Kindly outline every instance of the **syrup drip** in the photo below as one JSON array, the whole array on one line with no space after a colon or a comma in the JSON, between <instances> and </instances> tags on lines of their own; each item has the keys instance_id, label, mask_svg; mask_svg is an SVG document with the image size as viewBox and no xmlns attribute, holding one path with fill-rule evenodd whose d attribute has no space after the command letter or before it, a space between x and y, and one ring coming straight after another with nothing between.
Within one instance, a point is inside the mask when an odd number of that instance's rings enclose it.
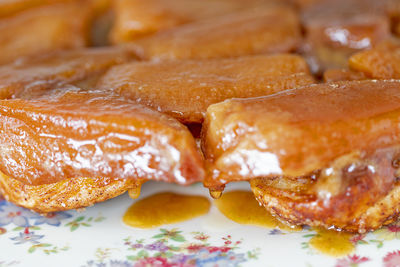
<instances>
[{"instance_id":1,"label":"syrup drip","mask_svg":"<svg viewBox=\"0 0 400 267\"><path fill-rule=\"evenodd\" d=\"M141 185L137 185L137 186L138 187L134 188L128 190L128 195L129 193L130 198L135 199L136 199L140 196L141 190Z\"/></svg>"},{"instance_id":2,"label":"syrup drip","mask_svg":"<svg viewBox=\"0 0 400 267\"><path fill-rule=\"evenodd\" d=\"M222 191L218 190L209 189L211 190L209 190L210 196L214 199L219 199L222 195Z\"/></svg>"}]
</instances>

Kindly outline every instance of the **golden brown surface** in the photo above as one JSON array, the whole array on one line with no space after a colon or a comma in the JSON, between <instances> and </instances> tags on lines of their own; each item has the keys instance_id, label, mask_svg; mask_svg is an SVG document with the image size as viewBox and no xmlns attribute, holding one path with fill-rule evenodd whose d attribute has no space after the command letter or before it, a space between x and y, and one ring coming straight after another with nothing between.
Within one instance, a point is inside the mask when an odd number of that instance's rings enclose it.
<instances>
[{"instance_id":1,"label":"golden brown surface","mask_svg":"<svg viewBox=\"0 0 400 267\"><path fill-rule=\"evenodd\" d=\"M5 196L6 200L18 205L43 214L59 211L74 209L79 209L93 205L96 203L107 200L122 194L128 190L137 190L144 181L139 180L127 179L93 178L79 178L67 179L54 183L34 186L25 184L17 180L0 173L0 192Z\"/></svg>"},{"instance_id":2,"label":"golden brown surface","mask_svg":"<svg viewBox=\"0 0 400 267\"><path fill-rule=\"evenodd\" d=\"M0 18L2 17L9 16L21 11L32 8L40 6L52 4L52 3L65 2L80 1L78 0L1 0L0 3Z\"/></svg>"},{"instance_id":3,"label":"golden brown surface","mask_svg":"<svg viewBox=\"0 0 400 267\"><path fill-rule=\"evenodd\" d=\"M312 69L316 72L322 72L329 68L345 68L349 57L354 53L364 49L369 48L390 37L390 23L389 18L385 12L385 6L384 2L368 0L369 1L351 0L340 0L338 1L322 1L304 9L302 13L302 19L306 34L306 40L303 48L312 65Z\"/></svg>"},{"instance_id":4,"label":"golden brown surface","mask_svg":"<svg viewBox=\"0 0 400 267\"><path fill-rule=\"evenodd\" d=\"M400 77L400 44L392 42L384 42L378 46L373 49L361 52L354 55L349 59L349 65L352 70L363 72L367 76L371 78L382 79L392 79L390 78L399 79Z\"/></svg>"},{"instance_id":5,"label":"golden brown surface","mask_svg":"<svg viewBox=\"0 0 400 267\"><path fill-rule=\"evenodd\" d=\"M394 171L399 169L392 168L391 158L384 155L381 159L376 159L371 165L370 158L355 164L349 165L337 173L333 173L328 177L323 176L316 180L304 179L290 179L279 178L275 179L259 178L251 180L252 189L257 199L268 211L291 224L317 226L332 229L341 229L352 232L364 233L368 231L375 230L396 220L400 206L400 187L398 183L394 183ZM397 147L394 151L399 152ZM379 152L372 157L377 156ZM385 155L394 155L390 153Z\"/></svg>"},{"instance_id":6,"label":"golden brown surface","mask_svg":"<svg viewBox=\"0 0 400 267\"><path fill-rule=\"evenodd\" d=\"M222 184L236 180L248 180L253 178L282 176L293 177L308 175L314 171L330 167L333 162L341 157L368 153L377 149L398 144L400 132L400 81L371 81L358 81L311 85L303 88L285 91L271 96L247 99L230 100L209 106L203 130L203 150L211 170L205 182L206 187L221 189Z\"/></svg>"},{"instance_id":7,"label":"golden brown surface","mask_svg":"<svg viewBox=\"0 0 400 267\"><path fill-rule=\"evenodd\" d=\"M0 65L9 62L19 57L59 49L68 49L86 46L88 41L89 35L90 20L92 15L91 5L89 1L73 1L75 2L60 3L28 9L10 16L6 17L0 19L0 49L2 52L0 56Z\"/></svg>"},{"instance_id":8,"label":"golden brown surface","mask_svg":"<svg viewBox=\"0 0 400 267\"><path fill-rule=\"evenodd\" d=\"M253 9L262 6L268 6L275 3L282 3L285 1L273 0L204 0L200 1L194 0L125 0L117 0L113 2L116 17L111 35L112 43L128 42L145 35L195 21L204 20L215 17L246 9Z\"/></svg>"},{"instance_id":9,"label":"golden brown surface","mask_svg":"<svg viewBox=\"0 0 400 267\"><path fill-rule=\"evenodd\" d=\"M44 55L29 57L9 65L0 66L0 98L28 97L32 92L43 89L45 90L57 83L64 82L72 83L88 79L99 74L101 74L113 65L123 63L134 59L134 55L126 50L116 47L111 48L92 48L48 53Z\"/></svg>"},{"instance_id":10,"label":"golden brown surface","mask_svg":"<svg viewBox=\"0 0 400 267\"><path fill-rule=\"evenodd\" d=\"M189 184L203 179L203 163L192 136L186 127L169 117L122 98L100 92L83 92L73 88L62 88L41 98L30 100L17 99L0 101L0 141L2 145L0 152L0 171L24 184L35 185L47 184L80 177L92 178L99 177L114 179L118 178L132 180L140 179L159 180L184 184Z\"/></svg>"},{"instance_id":11,"label":"golden brown surface","mask_svg":"<svg viewBox=\"0 0 400 267\"><path fill-rule=\"evenodd\" d=\"M233 57L253 54L286 52L295 50L299 44L301 38L299 21L297 15L292 8L285 7L260 7L255 10L239 12L203 21L196 22L173 28L169 30L161 31L153 35L139 39L130 45L142 58L180 59L185 58L206 58Z\"/></svg>"},{"instance_id":12,"label":"golden brown surface","mask_svg":"<svg viewBox=\"0 0 400 267\"><path fill-rule=\"evenodd\" d=\"M282 54L273 56L264 55L244 57L232 59L213 59L196 61L188 60L152 62L135 62L116 66L109 70L98 83L97 88L104 89L112 89L117 93L162 112L170 115L185 123L199 123L203 121L207 107L212 104L220 102L230 98L243 98L267 95L284 90L314 83L314 79L309 73L308 67L304 59L296 55Z\"/></svg>"},{"instance_id":13,"label":"golden brown surface","mask_svg":"<svg viewBox=\"0 0 400 267\"><path fill-rule=\"evenodd\" d=\"M353 71L345 69L328 69L328 70L324 72L323 77L324 82L333 82L344 81L363 80L368 78L361 72Z\"/></svg>"}]
</instances>

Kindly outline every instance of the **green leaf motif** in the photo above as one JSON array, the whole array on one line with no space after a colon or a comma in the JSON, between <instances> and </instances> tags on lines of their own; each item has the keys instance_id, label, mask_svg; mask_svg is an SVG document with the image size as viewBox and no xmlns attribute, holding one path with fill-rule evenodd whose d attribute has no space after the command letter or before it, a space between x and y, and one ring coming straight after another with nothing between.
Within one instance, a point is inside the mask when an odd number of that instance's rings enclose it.
<instances>
[{"instance_id":1,"label":"green leaf motif","mask_svg":"<svg viewBox=\"0 0 400 267\"><path fill-rule=\"evenodd\" d=\"M83 216L81 216L75 219L76 222L80 222L80 221L84 220L85 217Z\"/></svg>"},{"instance_id":2,"label":"green leaf motif","mask_svg":"<svg viewBox=\"0 0 400 267\"><path fill-rule=\"evenodd\" d=\"M175 235L177 236L172 236L171 239L178 242L183 242L187 240L181 235Z\"/></svg>"},{"instance_id":3,"label":"green leaf motif","mask_svg":"<svg viewBox=\"0 0 400 267\"><path fill-rule=\"evenodd\" d=\"M137 257L132 255L125 257L128 259L126 260L132 261L136 261L137 259Z\"/></svg>"},{"instance_id":4,"label":"green leaf motif","mask_svg":"<svg viewBox=\"0 0 400 267\"><path fill-rule=\"evenodd\" d=\"M137 257L138 258L145 258L149 256L147 251L146 250L142 250L138 252Z\"/></svg>"},{"instance_id":5,"label":"green leaf motif","mask_svg":"<svg viewBox=\"0 0 400 267\"><path fill-rule=\"evenodd\" d=\"M79 224L73 224L70 229L71 231L72 232L78 229L79 228Z\"/></svg>"},{"instance_id":6,"label":"green leaf motif","mask_svg":"<svg viewBox=\"0 0 400 267\"><path fill-rule=\"evenodd\" d=\"M154 236L151 238L159 239L164 237L164 234L158 234Z\"/></svg>"},{"instance_id":7,"label":"green leaf motif","mask_svg":"<svg viewBox=\"0 0 400 267\"><path fill-rule=\"evenodd\" d=\"M28 253L32 253L35 252L36 248L36 246L32 246L28 249Z\"/></svg>"}]
</instances>

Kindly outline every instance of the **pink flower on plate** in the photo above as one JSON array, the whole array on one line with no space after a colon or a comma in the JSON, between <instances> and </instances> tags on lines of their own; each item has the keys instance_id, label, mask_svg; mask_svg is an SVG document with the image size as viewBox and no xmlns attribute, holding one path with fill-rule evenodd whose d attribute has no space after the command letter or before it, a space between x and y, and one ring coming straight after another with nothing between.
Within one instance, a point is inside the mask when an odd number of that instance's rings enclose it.
<instances>
[{"instance_id":1,"label":"pink flower on plate","mask_svg":"<svg viewBox=\"0 0 400 267\"><path fill-rule=\"evenodd\" d=\"M337 260L335 267L357 267L361 264L369 261L370 259L367 257L363 257L353 254L355 255L350 255L344 258L340 259Z\"/></svg>"},{"instance_id":2,"label":"pink flower on plate","mask_svg":"<svg viewBox=\"0 0 400 267\"><path fill-rule=\"evenodd\" d=\"M203 244L189 244L186 248L187 250L191 252L195 252L205 247Z\"/></svg>"},{"instance_id":3,"label":"pink flower on plate","mask_svg":"<svg viewBox=\"0 0 400 267\"><path fill-rule=\"evenodd\" d=\"M398 250L391 252L387 253L385 257L383 259L383 266L386 267L400 267L400 250Z\"/></svg>"},{"instance_id":4,"label":"pink flower on plate","mask_svg":"<svg viewBox=\"0 0 400 267\"><path fill-rule=\"evenodd\" d=\"M134 264L134 267L195 267L195 265L188 262L179 262L169 261L168 259L160 257L149 257L140 260Z\"/></svg>"},{"instance_id":5,"label":"pink flower on plate","mask_svg":"<svg viewBox=\"0 0 400 267\"><path fill-rule=\"evenodd\" d=\"M221 252L224 253L229 251L230 250L232 249L228 247L219 247L211 246L209 247L205 247L205 249L209 251L209 253L217 252Z\"/></svg>"},{"instance_id":6,"label":"pink flower on plate","mask_svg":"<svg viewBox=\"0 0 400 267\"><path fill-rule=\"evenodd\" d=\"M147 257L149 258L145 258L138 261L134 264L134 267L171 267L171 266L166 258L158 257Z\"/></svg>"}]
</instances>

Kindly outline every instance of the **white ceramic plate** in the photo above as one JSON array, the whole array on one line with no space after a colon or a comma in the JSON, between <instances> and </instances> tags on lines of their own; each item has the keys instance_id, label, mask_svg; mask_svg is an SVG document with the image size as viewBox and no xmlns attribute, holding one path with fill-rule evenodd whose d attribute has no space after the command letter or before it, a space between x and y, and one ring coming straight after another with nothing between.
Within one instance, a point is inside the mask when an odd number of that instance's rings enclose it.
<instances>
[{"instance_id":1,"label":"white ceramic plate","mask_svg":"<svg viewBox=\"0 0 400 267\"><path fill-rule=\"evenodd\" d=\"M315 232L311 230L290 233L282 231L253 226L240 225L225 218L213 205L209 214L182 223L169 225L149 230L136 229L124 225L121 219L125 211L134 201L125 195L91 207L82 212L71 211L55 214L50 218L41 217L22 208L17 207L5 201L0 201L0 266L110 266L114 267L137 266L172 266L176 267L203 266L359 266L400 266L400 226L394 225L364 236L358 235L351 238L350 242L355 245L355 250L348 255L337 258L325 255L314 249L309 241L315 236ZM141 198L163 191L169 191L188 194L200 194L208 197L208 192L199 184L188 187L183 187L161 183L150 182L143 185ZM228 185L227 190L238 189L250 190L247 183L237 183Z\"/></svg>"}]
</instances>

